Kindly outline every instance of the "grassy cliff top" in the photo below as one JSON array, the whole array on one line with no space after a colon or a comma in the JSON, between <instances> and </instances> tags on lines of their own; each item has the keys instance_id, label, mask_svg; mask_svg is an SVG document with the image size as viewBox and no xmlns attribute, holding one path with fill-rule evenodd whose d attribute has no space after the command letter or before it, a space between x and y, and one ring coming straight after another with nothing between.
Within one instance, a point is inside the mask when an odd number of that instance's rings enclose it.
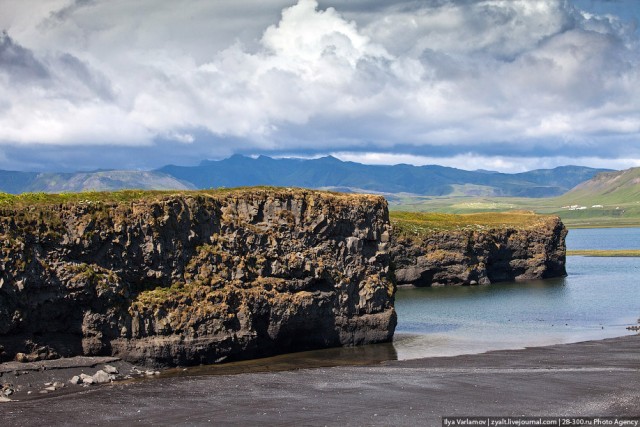
<instances>
[{"instance_id":1,"label":"grassy cliff top","mask_svg":"<svg viewBox=\"0 0 640 427\"><path fill-rule=\"evenodd\" d=\"M408 236L422 235L439 231L462 230L484 230L509 228L524 229L530 229L540 226L549 221L551 216L539 215L529 211L515 211L499 213L494 212L465 214L427 213L390 211L391 224L403 235Z\"/></svg>"},{"instance_id":2,"label":"grassy cliff top","mask_svg":"<svg viewBox=\"0 0 640 427\"><path fill-rule=\"evenodd\" d=\"M175 197L195 197L202 196L220 199L231 197L250 196L256 196L265 197L315 195L321 197L329 197L336 200L382 200L381 196L342 193L295 188L273 187L262 186L264 187L245 187L204 190L141 190L101 191L53 194L49 193L24 193L17 195L0 193L0 207L7 208L20 208L30 206L40 206L68 204L106 203L113 204L127 202L146 201L153 202Z\"/></svg>"}]
</instances>

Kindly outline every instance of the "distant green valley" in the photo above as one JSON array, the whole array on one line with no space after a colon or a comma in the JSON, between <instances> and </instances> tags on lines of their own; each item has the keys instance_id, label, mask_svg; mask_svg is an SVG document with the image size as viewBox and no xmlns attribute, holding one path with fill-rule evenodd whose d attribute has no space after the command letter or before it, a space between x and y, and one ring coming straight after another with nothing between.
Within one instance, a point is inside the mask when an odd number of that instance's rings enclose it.
<instances>
[{"instance_id":1,"label":"distant green valley","mask_svg":"<svg viewBox=\"0 0 640 427\"><path fill-rule=\"evenodd\" d=\"M437 197L415 196L389 196L390 209L403 211L455 213L500 212L515 210L529 210L542 214L557 214L570 227L611 227L640 226L640 167L614 172L604 172L580 184L561 196L544 198L484 197L453 196Z\"/></svg>"}]
</instances>

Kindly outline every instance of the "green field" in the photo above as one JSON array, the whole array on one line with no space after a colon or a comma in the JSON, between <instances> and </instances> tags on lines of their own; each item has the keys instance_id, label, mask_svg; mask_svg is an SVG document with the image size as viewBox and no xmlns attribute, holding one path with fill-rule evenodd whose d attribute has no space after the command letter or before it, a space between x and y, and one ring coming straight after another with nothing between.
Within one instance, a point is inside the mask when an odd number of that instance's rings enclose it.
<instances>
[{"instance_id":1,"label":"green field","mask_svg":"<svg viewBox=\"0 0 640 427\"><path fill-rule=\"evenodd\" d=\"M401 211L450 213L463 214L485 212L505 212L513 210L527 210L542 214L558 215L568 227L575 228L608 227L640 227L640 167L626 170L602 173L592 179L581 184L562 196L550 198L530 198L449 196L439 197L418 196L403 194L389 196L390 209Z\"/></svg>"},{"instance_id":2,"label":"green field","mask_svg":"<svg viewBox=\"0 0 640 427\"><path fill-rule=\"evenodd\" d=\"M625 201L621 200L614 202L596 197L577 199L570 197L562 196L554 198L515 198L493 197L434 197L399 195L389 198L390 210L395 211L427 212L465 214L474 213L506 212L514 210L527 210L542 214L551 214L560 216L565 224L571 228L612 227L640 227L640 200L635 197Z\"/></svg>"},{"instance_id":3,"label":"green field","mask_svg":"<svg viewBox=\"0 0 640 427\"><path fill-rule=\"evenodd\" d=\"M282 192L291 194L306 192L326 193L334 196L347 198L352 196L344 193L312 190L307 189L264 186L257 186L253 187L246 187L224 188L204 190L133 190L99 191L53 193L38 192L17 194L17 195L0 192L0 208L18 208L51 205L69 203L87 204L96 203L116 203L138 201L154 200L169 196L201 196L220 197L231 194L255 193L260 191L277 193ZM366 194L359 197L368 197Z\"/></svg>"},{"instance_id":4,"label":"green field","mask_svg":"<svg viewBox=\"0 0 640 427\"><path fill-rule=\"evenodd\" d=\"M544 218L529 211L513 211L502 213L482 213L460 214L438 213L428 212L422 213L418 212L396 211L390 211L390 222L404 224L411 224L428 229L440 230L461 229L484 227L500 228L507 227L528 227L535 223L535 221Z\"/></svg>"}]
</instances>

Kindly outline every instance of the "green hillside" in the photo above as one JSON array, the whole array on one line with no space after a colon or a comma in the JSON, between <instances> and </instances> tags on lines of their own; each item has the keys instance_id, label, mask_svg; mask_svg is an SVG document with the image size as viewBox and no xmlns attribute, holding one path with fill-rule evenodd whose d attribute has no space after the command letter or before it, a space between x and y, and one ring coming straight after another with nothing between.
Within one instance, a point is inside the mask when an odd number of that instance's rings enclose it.
<instances>
[{"instance_id":1,"label":"green hillside","mask_svg":"<svg viewBox=\"0 0 640 427\"><path fill-rule=\"evenodd\" d=\"M600 173L593 178L580 184L570 191L559 197L534 199L528 198L494 197L427 197L400 195L390 198L390 209L419 212L463 213L486 212L503 212L513 210L531 210L537 213L559 215L566 224L571 227L615 227L640 226L640 167L621 171Z\"/></svg>"},{"instance_id":2,"label":"green hillside","mask_svg":"<svg viewBox=\"0 0 640 427\"><path fill-rule=\"evenodd\" d=\"M600 173L593 178L581 184L562 196L552 199L562 206L562 211L558 212L566 222L574 226L627 226L640 225L640 168L634 168L621 171Z\"/></svg>"},{"instance_id":3,"label":"green hillside","mask_svg":"<svg viewBox=\"0 0 640 427\"><path fill-rule=\"evenodd\" d=\"M568 203L579 203L584 205L591 204L601 204L605 205L624 204L633 201L640 201L640 168L634 168L621 171L600 173L593 178L577 186L569 192L557 198Z\"/></svg>"}]
</instances>

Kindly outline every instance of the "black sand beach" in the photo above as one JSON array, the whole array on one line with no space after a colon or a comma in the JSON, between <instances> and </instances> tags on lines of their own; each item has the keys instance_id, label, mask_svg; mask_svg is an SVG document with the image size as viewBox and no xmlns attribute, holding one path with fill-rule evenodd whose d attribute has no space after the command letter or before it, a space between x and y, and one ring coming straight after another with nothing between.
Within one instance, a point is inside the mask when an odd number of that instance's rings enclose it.
<instances>
[{"instance_id":1,"label":"black sand beach","mask_svg":"<svg viewBox=\"0 0 640 427\"><path fill-rule=\"evenodd\" d=\"M373 366L304 369L291 371L158 379L93 387L76 393L46 396L33 400L0 403L0 420L7 426L78 425L351 425L440 425L442 416L512 416L525 415L546 416L640 416L640 336L634 335L606 340L505 351L498 351L475 355L386 362Z\"/></svg>"}]
</instances>

